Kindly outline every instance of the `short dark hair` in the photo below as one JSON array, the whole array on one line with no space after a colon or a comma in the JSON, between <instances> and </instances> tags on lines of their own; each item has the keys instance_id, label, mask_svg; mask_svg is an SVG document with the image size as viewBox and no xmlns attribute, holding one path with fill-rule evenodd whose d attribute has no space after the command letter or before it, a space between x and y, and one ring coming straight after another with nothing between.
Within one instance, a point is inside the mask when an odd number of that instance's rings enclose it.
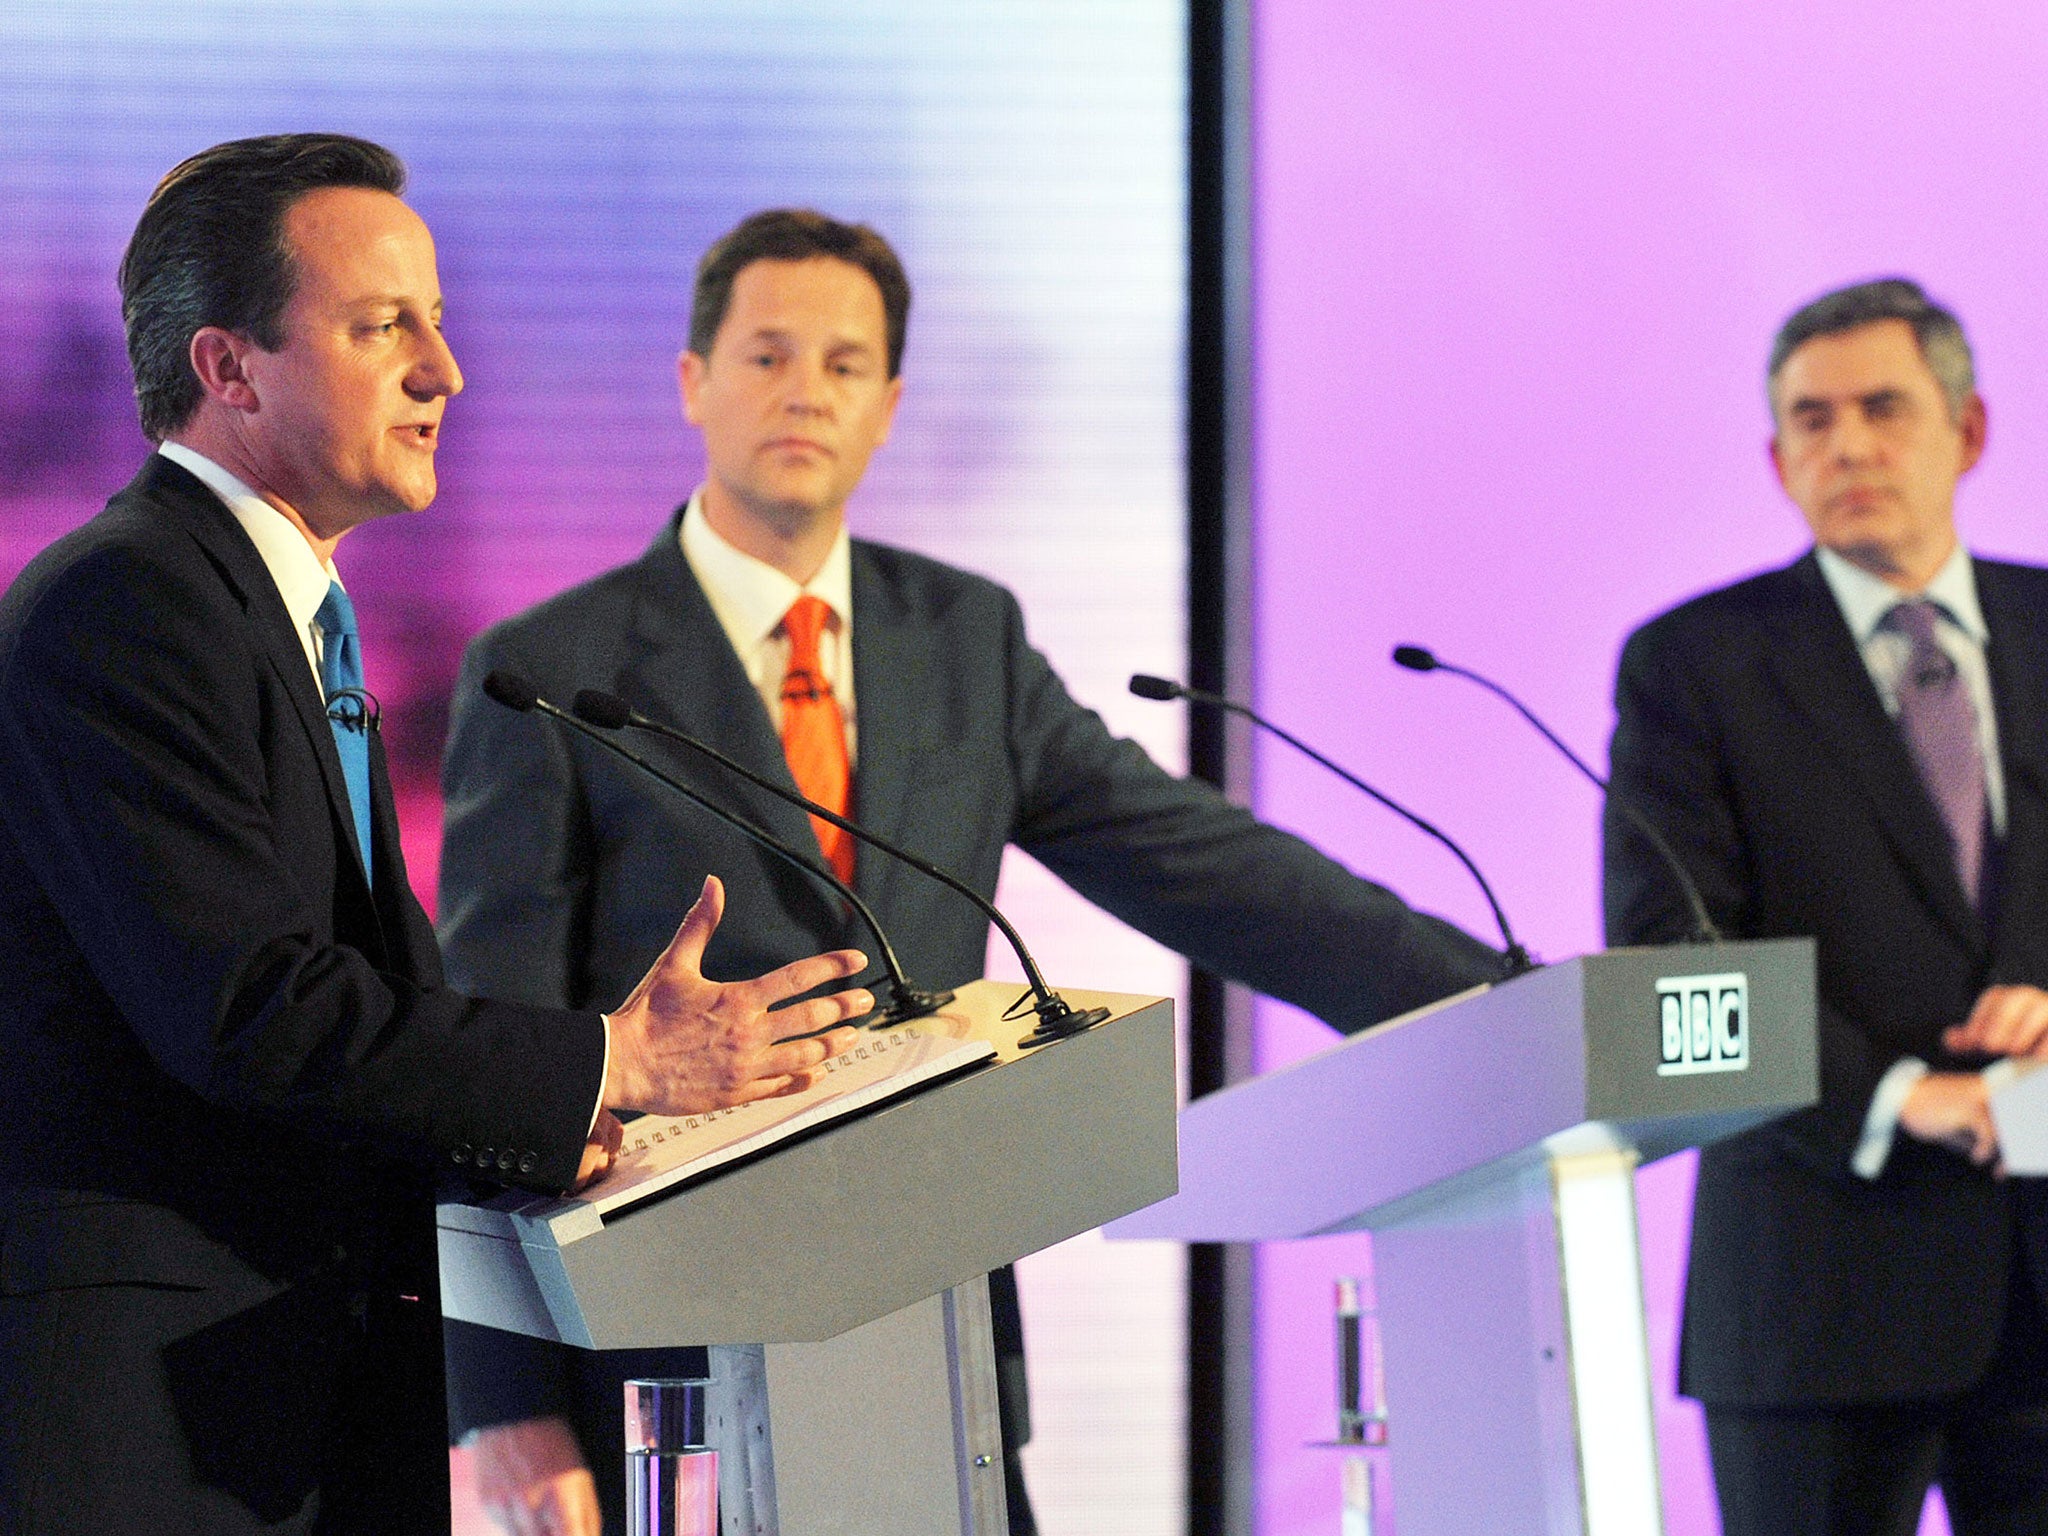
<instances>
[{"instance_id":1,"label":"short dark hair","mask_svg":"<svg viewBox=\"0 0 2048 1536\"><path fill-rule=\"evenodd\" d=\"M330 133L300 133L249 138L216 145L182 162L152 192L118 271L127 343L142 429L155 442L189 423L202 395L189 358L191 337L209 325L246 336L268 351L283 345L281 318L297 280L283 236L284 217L296 199L325 187L361 187L399 195L405 186L405 166L393 152L360 138Z\"/></svg>"},{"instance_id":2,"label":"short dark hair","mask_svg":"<svg viewBox=\"0 0 2048 1536\"><path fill-rule=\"evenodd\" d=\"M1805 304L1784 322L1773 341L1767 372L1767 392L1775 416L1777 379L1791 354L1809 340L1889 320L1905 321L1911 328L1923 358L1942 389L1951 418L1959 418L1976 389L1973 356L1959 319L1951 311L1932 300L1918 283L1900 276L1862 282L1828 292Z\"/></svg>"},{"instance_id":3,"label":"short dark hair","mask_svg":"<svg viewBox=\"0 0 2048 1536\"><path fill-rule=\"evenodd\" d=\"M752 214L713 244L700 261L696 276L689 333L689 349L707 359L729 308L733 284L743 268L762 260L799 261L825 257L846 261L867 272L881 291L886 324L888 377L900 374L912 289L900 260L885 238L868 225L844 223L812 209L778 208Z\"/></svg>"}]
</instances>

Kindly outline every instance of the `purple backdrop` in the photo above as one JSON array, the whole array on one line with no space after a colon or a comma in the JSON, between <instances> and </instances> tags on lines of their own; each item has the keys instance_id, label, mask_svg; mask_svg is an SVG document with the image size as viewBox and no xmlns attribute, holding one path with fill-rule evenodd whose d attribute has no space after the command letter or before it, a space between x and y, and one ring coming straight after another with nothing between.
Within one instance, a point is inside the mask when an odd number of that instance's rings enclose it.
<instances>
[{"instance_id":1,"label":"purple backdrop","mask_svg":"<svg viewBox=\"0 0 2048 1536\"><path fill-rule=\"evenodd\" d=\"M1965 536L1985 551L2048 557L2038 517L2048 470L2037 253L2048 230L2048 175L2041 162L2048 13L2016 3L1924 7L1817 0L1796 7L1589 0L1570 7L1501 2L1484 8L1289 0L1255 6L1258 691L1264 707L1469 842L1532 947L1558 957L1598 942L1596 809L1589 791L1493 700L1452 680L1396 672L1384 659L1393 642L1414 639L1518 686L1582 752L1602 761L1614 654L1630 626L1687 594L1797 553L1803 530L1767 474L1759 373L1770 330L1797 301L1838 282L1891 270L1916 274L1958 307L1972 331L1993 421L1991 452L1962 497ZM1336 1467L1298 1447L1329 1432L1328 1277L1367 1262L1349 1239L1262 1255L1258 1466L1262 1536L1335 1530ZM1295 762L1269 753L1259 759L1261 807L1421 901L1483 930L1485 909L1447 856ZM1716 1532L1695 1412L1668 1395L1690 1167L1674 1159L1640 1181L1669 1528L1674 1536ZM1321 1028L1270 1008L1261 1015L1261 1062L1270 1066L1328 1042Z\"/></svg>"}]
</instances>

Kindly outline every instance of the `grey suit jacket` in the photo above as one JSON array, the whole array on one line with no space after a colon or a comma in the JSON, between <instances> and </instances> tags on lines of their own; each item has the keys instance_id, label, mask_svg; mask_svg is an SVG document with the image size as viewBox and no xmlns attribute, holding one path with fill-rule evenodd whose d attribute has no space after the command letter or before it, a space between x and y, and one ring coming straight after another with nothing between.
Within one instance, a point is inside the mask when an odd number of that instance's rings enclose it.
<instances>
[{"instance_id":1,"label":"grey suit jacket","mask_svg":"<svg viewBox=\"0 0 2048 1536\"><path fill-rule=\"evenodd\" d=\"M1004 845L1015 842L1092 901L1195 961L1355 1030L1500 973L1495 952L1230 804L1208 786L1169 775L1073 701L1043 657L1029 646L1016 600L997 584L918 556L856 540L853 551L854 663L861 732L853 811L863 823L993 895ZM644 713L697 734L758 770L788 781L777 734L681 554L672 517L645 556L489 630L470 647L458 686L444 777L447 812L439 921L450 973L522 1000L606 1007L623 997L665 943L708 872L728 883L728 915L707 961L714 975L750 975L824 947L864 940L830 894L588 744L483 700L479 683L494 668L519 671L560 703L587 686L615 692ZM966 901L884 856L862 849L854 886L880 915L914 980L952 986L982 974L988 924ZM805 815L679 749L646 738L635 744L671 771L812 854L818 847Z\"/></svg>"}]
</instances>

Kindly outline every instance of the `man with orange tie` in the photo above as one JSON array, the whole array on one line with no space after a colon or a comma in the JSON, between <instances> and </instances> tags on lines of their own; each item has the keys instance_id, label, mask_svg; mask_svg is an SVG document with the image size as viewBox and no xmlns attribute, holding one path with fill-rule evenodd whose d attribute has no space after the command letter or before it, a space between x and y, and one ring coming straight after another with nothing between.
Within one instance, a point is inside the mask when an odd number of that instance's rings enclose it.
<instances>
[{"instance_id":1,"label":"man with orange tie","mask_svg":"<svg viewBox=\"0 0 2048 1536\"><path fill-rule=\"evenodd\" d=\"M641 558L492 629L471 647L457 694L445 772L448 818L441 887L442 936L453 975L532 1002L599 996L672 932L670 887L701 866L720 870L744 919L721 928L704 963L719 975L759 956L810 953L849 921L837 898L687 805L657 797L597 749L482 702L477 685L494 667L518 670L556 698L598 687L803 791L993 895L1005 844L1016 843L1090 899L1196 961L1353 1030L1501 974L1498 954L1192 782L1171 776L1075 702L1026 636L1016 599L997 584L913 554L850 539L843 509L890 429L898 400L910 288L895 254L876 232L798 210L753 215L712 247L700 265L680 379L685 415L705 441L708 477ZM609 1499L619 1438L621 1358L586 1357L548 1368L510 1340L461 1334L451 1357L458 1414L472 1435L483 1496L512 1528L575 1531L592 1461ZM961 897L684 751L640 742L666 768L800 848L822 852L877 912L918 984L950 988L982 974L988 925ZM992 1278L1012 1532L1033 1530L1014 1449L1028 1436L1015 1285L1006 1271ZM580 1454L561 1415L577 1416L585 1440Z\"/></svg>"}]
</instances>

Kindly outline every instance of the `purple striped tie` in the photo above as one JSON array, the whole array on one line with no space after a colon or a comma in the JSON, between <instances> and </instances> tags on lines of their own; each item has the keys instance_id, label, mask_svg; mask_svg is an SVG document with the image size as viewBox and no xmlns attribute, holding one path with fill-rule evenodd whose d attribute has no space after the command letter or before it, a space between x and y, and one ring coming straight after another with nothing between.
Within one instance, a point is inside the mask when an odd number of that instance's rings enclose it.
<instances>
[{"instance_id":1,"label":"purple striped tie","mask_svg":"<svg viewBox=\"0 0 2048 1536\"><path fill-rule=\"evenodd\" d=\"M1910 639L1912 650L1897 685L1900 725L1924 783L1949 832L1959 879L1973 907L1980 903L1986 803L1985 777L1976 707L1955 663L1934 639L1938 609L1925 599L1899 603L1885 616L1884 625Z\"/></svg>"}]
</instances>

